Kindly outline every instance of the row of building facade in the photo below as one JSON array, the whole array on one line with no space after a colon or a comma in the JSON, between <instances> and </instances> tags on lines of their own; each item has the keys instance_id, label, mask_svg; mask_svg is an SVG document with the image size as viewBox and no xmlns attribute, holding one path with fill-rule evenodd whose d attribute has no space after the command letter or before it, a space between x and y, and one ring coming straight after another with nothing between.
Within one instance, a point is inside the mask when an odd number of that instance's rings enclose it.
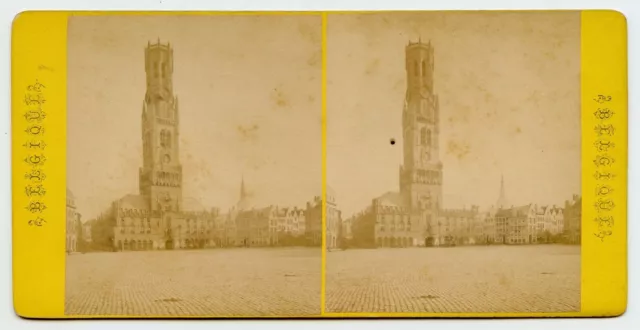
<instances>
[{"instance_id":1,"label":"row of building facade","mask_svg":"<svg viewBox=\"0 0 640 330\"><path fill-rule=\"evenodd\" d=\"M75 209L75 202L71 192L67 190L67 252L75 252L85 250L89 250L95 238L95 243L105 245L117 251L243 247L296 246L322 246L322 200L319 195L306 204L306 208L273 206L261 207L247 207L247 196L242 183L240 203L226 213L222 213L217 209L195 211L193 207L197 205L191 200L190 209L181 211L180 217L164 219L161 213L153 214L140 205L140 196L128 195L114 202L95 219L82 223ZM334 203L327 203L327 248L334 248L338 246L341 225L340 212ZM335 200L333 195L327 194L327 200Z\"/></svg>"},{"instance_id":2,"label":"row of building facade","mask_svg":"<svg viewBox=\"0 0 640 330\"><path fill-rule=\"evenodd\" d=\"M581 196L575 195L562 206L542 206L534 204L505 207L495 207L487 211L482 211L476 206L460 209L442 209L432 217L410 212L406 209L398 206L384 205L386 195L373 200L371 205L357 214L344 220L343 233L353 247L398 247L421 246L442 246L495 244L580 243L581 223Z\"/></svg>"},{"instance_id":3,"label":"row of building facade","mask_svg":"<svg viewBox=\"0 0 640 330\"><path fill-rule=\"evenodd\" d=\"M561 207L530 204L521 206L503 207L482 211L476 206L460 209L445 209L432 219L412 215L404 209L394 206L384 205L386 196L374 200L371 205L361 212L351 217L343 219L335 201L335 194L328 192L326 206L326 248L331 249L349 247L353 248L475 245L496 244L530 244L559 242L580 243L581 198L576 195ZM171 231L159 230L167 225L159 221L126 207L127 197L117 201L97 219L82 223L76 211L72 193L68 192L67 252L76 252L92 244L92 227L97 223L113 224L113 235L106 231L102 241L113 242L113 249L120 251L241 247L291 246L320 246L322 242L322 199L318 196L308 203L305 208L272 206L244 209L232 208L228 213L221 213L216 209L200 212L185 212L185 217L171 225Z\"/></svg>"}]
</instances>

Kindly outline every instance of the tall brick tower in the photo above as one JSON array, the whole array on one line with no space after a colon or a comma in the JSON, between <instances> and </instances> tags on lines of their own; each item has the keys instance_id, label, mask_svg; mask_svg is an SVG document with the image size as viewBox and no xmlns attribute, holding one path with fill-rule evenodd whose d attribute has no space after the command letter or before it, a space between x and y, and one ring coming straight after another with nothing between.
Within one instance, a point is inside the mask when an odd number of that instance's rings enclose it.
<instances>
[{"instance_id":1,"label":"tall brick tower","mask_svg":"<svg viewBox=\"0 0 640 330\"><path fill-rule=\"evenodd\" d=\"M400 191L407 206L411 209L412 213L420 212L427 215L423 218L427 222L436 215L442 204L442 181L443 177L442 166L439 156L439 106L438 97L434 93L434 49L430 42L426 43L419 41L415 43L409 43L405 49L406 62L407 88L402 117L403 139L403 164L400 168Z\"/></svg>"},{"instance_id":2,"label":"tall brick tower","mask_svg":"<svg viewBox=\"0 0 640 330\"><path fill-rule=\"evenodd\" d=\"M179 115L177 98L173 93L173 84L172 80L173 68L173 50L169 44L161 44L159 40L154 44L149 43L145 49L146 93L143 101L142 118L143 164L139 172L139 184L140 194L148 198L150 210L155 213L177 213L181 211L182 199L182 168L179 158Z\"/></svg>"}]
</instances>

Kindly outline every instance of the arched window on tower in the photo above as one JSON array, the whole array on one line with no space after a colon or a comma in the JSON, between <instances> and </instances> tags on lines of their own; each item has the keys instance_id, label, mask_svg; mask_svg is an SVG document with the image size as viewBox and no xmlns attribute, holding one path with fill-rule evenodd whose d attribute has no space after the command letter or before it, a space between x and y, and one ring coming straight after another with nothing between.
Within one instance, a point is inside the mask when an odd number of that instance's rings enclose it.
<instances>
[{"instance_id":1,"label":"arched window on tower","mask_svg":"<svg viewBox=\"0 0 640 330\"><path fill-rule=\"evenodd\" d=\"M162 130L160 134L160 141L161 147L166 148L171 148L171 132L167 130Z\"/></svg>"},{"instance_id":2,"label":"arched window on tower","mask_svg":"<svg viewBox=\"0 0 640 330\"><path fill-rule=\"evenodd\" d=\"M161 68L161 76L164 80L166 73L166 63L162 63Z\"/></svg>"},{"instance_id":3,"label":"arched window on tower","mask_svg":"<svg viewBox=\"0 0 640 330\"><path fill-rule=\"evenodd\" d=\"M157 62L154 62L152 67L154 72L154 78L158 78L158 67Z\"/></svg>"},{"instance_id":4,"label":"arched window on tower","mask_svg":"<svg viewBox=\"0 0 640 330\"><path fill-rule=\"evenodd\" d=\"M433 119L433 113L431 108L428 103L426 99L424 99L421 101L421 105L425 112L426 119L429 121L432 121Z\"/></svg>"},{"instance_id":5,"label":"arched window on tower","mask_svg":"<svg viewBox=\"0 0 640 330\"><path fill-rule=\"evenodd\" d=\"M426 77L427 69L427 63L424 59L422 62L422 66L421 70L423 78L424 77Z\"/></svg>"},{"instance_id":6,"label":"arched window on tower","mask_svg":"<svg viewBox=\"0 0 640 330\"><path fill-rule=\"evenodd\" d=\"M414 74L415 76L419 76L419 65L417 61L414 61Z\"/></svg>"},{"instance_id":7,"label":"arched window on tower","mask_svg":"<svg viewBox=\"0 0 640 330\"><path fill-rule=\"evenodd\" d=\"M427 130L426 135L426 145L430 146L431 144L431 131L429 130Z\"/></svg>"},{"instance_id":8,"label":"arched window on tower","mask_svg":"<svg viewBox=\"0 0 640 330\"><path fill-rule=\"evenodd\" d=\"M422 145L426 145L427 143L427 129L423 127L420 131L420 144Z\"/></svg>"},{"instance_id":9,"label":"arched window on tower","mask_svg":"<svg viewBox=\"0 0 640 330\"><path fill-rule=\"evenodd\" d=\"M160 135L160 143L161 147L166 147L166 143L167 139L166 140L167 131L165 130L161 130Z\"/></svg>"}]
</instances>

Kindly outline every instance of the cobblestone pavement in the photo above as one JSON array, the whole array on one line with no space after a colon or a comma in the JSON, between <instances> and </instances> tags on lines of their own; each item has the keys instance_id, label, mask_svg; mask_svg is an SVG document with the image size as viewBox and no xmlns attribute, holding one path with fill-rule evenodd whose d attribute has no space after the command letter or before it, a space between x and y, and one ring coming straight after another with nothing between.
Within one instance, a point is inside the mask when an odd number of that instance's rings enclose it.
<instances>
[{"instance_id":1,"label":"cobblestone pavement","mask_svg":"<svg viewBox=\"0 0 640 330\"><path fill-rule=\"evenodd\" d=\"M226 249L175 251L153 251L106 253L91 253L68 256L66 268L66 296L65 311L67 315L191 316L287 316L316 315L320 314L321 292L321 249L303 248L287 249Z\"/></svg>"},{"instance_id":2,"label":"cobblestone pavement","mask_svg":"<svg viewBox=\"0 0 640 330\"><path fill-rule=\"evenodd\" d=\"M326 311L335 313L382 312L394 313L415 312L567 312L580 310L580 246L538 245L534 246L483 246L473 247L352 250L327 253Z\"/></svg>"}]
</instances>

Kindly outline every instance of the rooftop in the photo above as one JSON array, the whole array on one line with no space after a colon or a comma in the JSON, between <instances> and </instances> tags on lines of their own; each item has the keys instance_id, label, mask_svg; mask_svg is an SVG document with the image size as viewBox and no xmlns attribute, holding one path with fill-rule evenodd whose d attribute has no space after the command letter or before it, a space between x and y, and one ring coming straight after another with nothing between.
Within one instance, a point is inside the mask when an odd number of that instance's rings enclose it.
<instances>
[{"instance_id":1,"label":"rooftop","mask_svg":"<svg viewBox=\"0 0 640 330\"><path fill-rule=\"evenodd\" d=\"M497 211L495 216L498 217L506 217L523 216L529 214L532 208L532 204L526 204L528 205L520 206L513 206L509 208L502 208L498 210Z\"/></svg>"},{"instance_id":2,"label":"rooftop","mask_svg":"<svg viewBox=\"0 0 640 330\"><path fill-rule=\"evenodd\" d=\"M158 49L156 48L165 49L171 49L170 43L168 41L166 44L162 44L159 38L158 37L157 42L153 43L150 41L148 41L147 48L148 49Z\"/></svg>"},{"instance_id":3,"label":"rooftop","mask_svg":"<svg viewBox=\"0 0 640 330\"><path fill-rule=\"evenodd\" d=\"M433 48L433 47L430 40L429 39L426 43L422 41L421 37L419 37L417 42L416 42L409 40L408 45L407 43L407 48Z\"/></svg>"},{"instance_id":4,"label":"rooftop","mask_svg":"<svg viewBox=\"0 0 640 330\"><path fill-rule=\"evenodd\" d=\"M133 194L128 194L118 200L121 209L131 209L148 210L149 208L147 200L144 196Z\"/></svg>"},{"instance_id":5,"label":"rooftop","mask_svg":"<svg viewBox=\"0 0 640 330\"><path fill-rule=\"evenodd\" d=\"M399 192L389 191L391 192L387 192L380 196L374 199L379 205L384 206L388 206L403 207L404 205L403 199L402 196Z\"/></svg>"}]
</instances>

